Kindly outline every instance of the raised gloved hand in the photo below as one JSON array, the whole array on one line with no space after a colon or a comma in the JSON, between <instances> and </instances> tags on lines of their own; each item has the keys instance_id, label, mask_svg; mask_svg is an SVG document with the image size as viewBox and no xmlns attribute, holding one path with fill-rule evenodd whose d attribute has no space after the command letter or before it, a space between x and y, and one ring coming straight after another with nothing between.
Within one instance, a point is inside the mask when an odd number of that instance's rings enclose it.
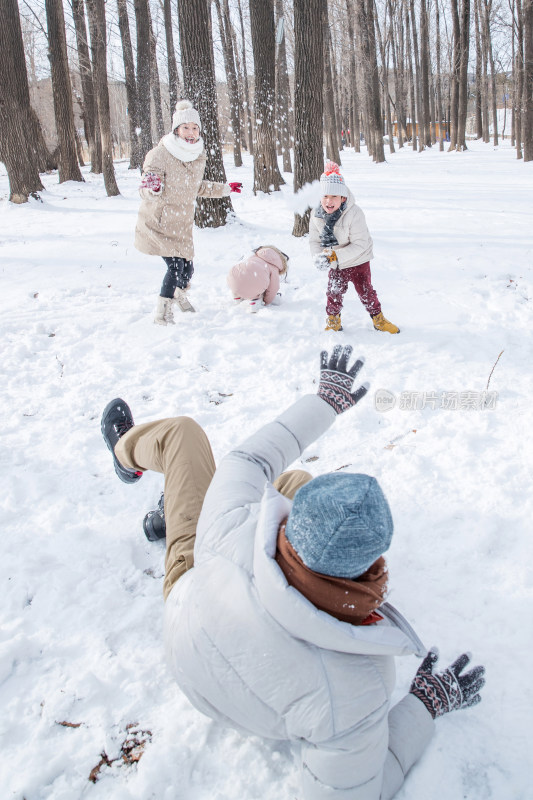
<instances>
[{"instance_id":1,"label":"raised gloved hand","mask_svg":"<svg viewBox=\"0 0 533 800\"><path fill-rule=\"evenodd\" d=\"M476 705L482 700L479 692L485 683L485 668L481 666L476 667L464 674L460 674L470 660L470 656L466 653L459 656L453 664L441 673L433 674L433 669L437 662L439 655L437 648L432 648L427 654L417 671L410 688L410 692L423 702L431 716L435 718L451 711Z\"/></svg>"},{"instance_id":2,"label":"raised gloved hand","mask_svg":"<svg viewBox=\"0 0 533 800\"><path fill-rule=\"evenodd\" d=\"M347 370L347 364L353 349L350 345L342 346L336 345L329 357L327 351L322 351L320 357L320 381L317 395L334 408L337 414L344 412L356 404L368 392L368 385L361 385L353 394L351 391L355 378L363 365L363 361L358 358L351 368Z\"/></svg>"},{"instance_id":3,"label":"raised gloved hand","mask_svg":"<svg viewBox=\"0 0 533 800\"><path fill-rule=\"evenodd\" d=\"M143 174L141 182L141 188L145 188L149 190L154 194L158 194L162 191L163 185L160 177L157 173L151 172L147 172Z\"/></svg>"},{"instance_id":4,"label":"raised gloved hand","mask_svg":"<svg viewBox=\"0 0 533 800\"><path fill-rule=\"evenodd\" d=\"M230 182L229 184L231 193L232 192L239 193L241 193L242 188L243 184L239 182Z\"/></svg>"}]
</instances>

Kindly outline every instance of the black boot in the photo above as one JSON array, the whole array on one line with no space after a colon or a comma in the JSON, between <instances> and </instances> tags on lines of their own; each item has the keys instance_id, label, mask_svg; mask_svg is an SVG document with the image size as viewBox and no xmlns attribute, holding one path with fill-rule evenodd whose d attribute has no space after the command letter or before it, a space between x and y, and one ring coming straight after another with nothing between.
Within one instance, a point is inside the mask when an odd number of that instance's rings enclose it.
<instances>
[{"instance_id":1,"label":"black boot","mask_svg":"<svg viewBox=\"0 0 533 800\"><path fill-rule=\"evenodd\" d=\"M149 541L157 541L166 538L166 527L164 511L164 495L162 492L157 509L154 510L147 513L143 521L143 529L146 536Z\"/></svg>"},{"instance_id":2,"label":"black boot","mask_svg":"<svg viewBox=\"0 0 533 800\"><path fill-rule=\"evenodd\" d=\"M122 466L115 455L114 449L120 438L134 426L133 418L129 406L120 398L116 398L109 403L104 410L101 422L101 428L102 434L108 448L111 452L113 457L115 470L118 477L125 483L136 483L142 476L143 472L127 469Z\"/></svg>"}]
</instances>

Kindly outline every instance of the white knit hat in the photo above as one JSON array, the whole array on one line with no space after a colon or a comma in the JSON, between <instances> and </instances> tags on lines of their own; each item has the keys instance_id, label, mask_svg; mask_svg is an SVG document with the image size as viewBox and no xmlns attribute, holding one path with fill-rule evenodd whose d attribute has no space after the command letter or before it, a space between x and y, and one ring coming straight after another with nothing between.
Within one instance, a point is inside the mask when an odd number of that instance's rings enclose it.
<instances>
[{"instance_id":1,"label":"white knit hat","mask_svg":"<svg viewBox=\"0 0 533 800\"><path fill-rule=\"evenodd\" d=\"M347 188L344 179L340 173L339 165L332 161L328 161L325 166L323 175L321 175L320 182L321 195L341 196L346 197L347 195Z\"/></svg>"},{"instance_id":2,"label":"white knit hat","mask_svg":"<svg viewBox=\"0 0 533 800\"><path fill-rule=\"evenodd\" d=\"M181 124L188 123L196 124L201 129L201 124L198 112L193 106L191 102L187 100L181 100L177 102L175 111L173 115L172 124L172 131L175 131Z\"/></svg>"}]
</instances>

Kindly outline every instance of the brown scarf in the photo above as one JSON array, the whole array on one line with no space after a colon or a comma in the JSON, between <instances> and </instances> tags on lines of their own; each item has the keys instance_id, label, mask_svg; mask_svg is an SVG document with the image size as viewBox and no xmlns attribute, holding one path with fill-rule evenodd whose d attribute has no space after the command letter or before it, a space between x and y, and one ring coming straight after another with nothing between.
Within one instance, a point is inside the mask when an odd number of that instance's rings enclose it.
<instances>
[{"instance_id":1,"label":"brown scarf","mask_svg":"<svg viewBox=\"0 0 533 800\"><path fill-rule=\"evenodd\" d=\"M319 609L328 613L341 621L357 625L373 624L383 618L375 611L384 600L387 588L388 573L385 560L382 556L362 575L355 580L324 575L311 570L304 563L285 536L286 519L281 525L278 533L276 559L288 582Z\"/></svg>"}]
</instances>

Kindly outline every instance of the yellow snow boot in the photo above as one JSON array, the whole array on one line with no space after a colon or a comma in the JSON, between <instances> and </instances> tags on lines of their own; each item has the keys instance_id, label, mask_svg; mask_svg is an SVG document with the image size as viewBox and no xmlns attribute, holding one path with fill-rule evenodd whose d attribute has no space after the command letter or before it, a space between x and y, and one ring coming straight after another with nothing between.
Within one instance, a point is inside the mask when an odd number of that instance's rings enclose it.
<instances>
[{"instance_id":1,"label":"yellow snow boot","mask_svg":"<svg viewBox=\"0 0 533 800\"><path fill-rule=\"evenodd\" d=\"M338 315L329 315L327 318L325 330L342 331L343 329L341 323L341 318L340 314Z\"/></svg>"},{"instance_id":2,"label":"yellow snow boot","mask_svg":"<svg viewBox=\"0 0 533 800\"><path fill-rule=\"evenodd\" d=\"M391 334L396 334L400 332L399 328L385 318L382 312L372 317L373 324L375 329L380 331L387 332Z\"/></svg>"}]
</instances>

